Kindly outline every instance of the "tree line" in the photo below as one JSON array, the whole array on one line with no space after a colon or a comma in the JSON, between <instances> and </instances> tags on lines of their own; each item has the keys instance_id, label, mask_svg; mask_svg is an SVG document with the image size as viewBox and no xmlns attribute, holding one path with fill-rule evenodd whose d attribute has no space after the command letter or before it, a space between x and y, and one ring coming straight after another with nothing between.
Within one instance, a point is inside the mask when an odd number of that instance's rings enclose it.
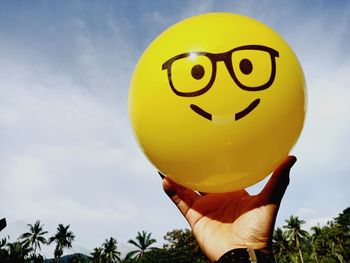
<instances>
[{"instance_id":1,"label":"tree line","mask_svg":"<svg viewBox=\"0 0 350 263\"><path fill-rule=\"evenodd\" d=\"M52 262L57 263L61 262L74 263L113 263L118 262L131 263L135 262L144 263L205 263L209 262L200 249L191 231L187 229L172 230L164 236L164 245L160 247L153 247L156 241L150 234L145 231L138 232L135 238L127 242L136 248L129 252L122 258L118 246L117 239L113 237L107 238L100 246L93 249L89 255L78 254L62 257L65 249L71 248L75 237L74 233L70 229L70 225L59 224L54 235L47 237L48 233L38 219L34 224L28 224L28 231L20 235L16 241L12 242L8 237L0 239L0 263L47 263ZM343 263L350 262L350 206L324 226L317 225L312 227L309 232L302 228L304 221L293 215L286 220L284 225L275 229L273 236L273 250L276 261L280 263L302 263L306 262L327 263ZM53 259L46 259L40 254L41 246L55 244Z\"/></svg>"}]
</instances>

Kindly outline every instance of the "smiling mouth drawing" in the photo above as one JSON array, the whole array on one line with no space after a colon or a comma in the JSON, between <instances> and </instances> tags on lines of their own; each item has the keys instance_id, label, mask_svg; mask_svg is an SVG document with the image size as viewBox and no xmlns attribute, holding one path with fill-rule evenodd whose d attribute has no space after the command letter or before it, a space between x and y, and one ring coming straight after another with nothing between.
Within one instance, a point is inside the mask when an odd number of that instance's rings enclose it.
<instances>
[{"instance_id":1,"label":"smiling mouth drawing","mask_svg":"<svg viewBox=\"0 0 350 263\"><path fill-rule=\"evenodd\" d=\"M205 118L216 123L221 124L225 124L230 122L234 119L236 121L244 117L257 107L260 102L260 99L256 99L248 105L245 109L237 113L233 116L232 115L220 116L214 116L210 113L207 112L198 106L194 104L191 104L190 107L193 111Z\"/></svg>"}]
</instances>

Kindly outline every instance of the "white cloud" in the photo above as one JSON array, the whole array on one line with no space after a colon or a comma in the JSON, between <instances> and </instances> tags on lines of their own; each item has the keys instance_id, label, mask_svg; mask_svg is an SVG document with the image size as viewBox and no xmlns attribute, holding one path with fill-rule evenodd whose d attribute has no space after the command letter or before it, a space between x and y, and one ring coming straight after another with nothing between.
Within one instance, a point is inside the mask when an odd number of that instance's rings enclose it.
<instances>
[{"instance_id":1,"label":"white cloud","mask_svg":"<svg viewBox=\"0 0 350 263\"><path fill-rule=\"evenodd\" d=\"M46 183L46 173L44 164L41 161L30 156L16 156L9 165L8 175L7 179L11 181L10 184L18 186L18 193L24 192L24 194L29 191L36 191L43 187L47 187Z\"/></svg>"},{"instance_id":2,"label":"white cloud","mask_svg":"<svg viewBox=\"0 0 350 263\"><path fill-rule=\"evenodd\" d=\"M138 32L109 14L93 18L103 20L106 32L102 33L92 28L89 22L80 17L62 23L73 21L67 34L72 36L62 48L54 45L60 52L56 53L32 51L34 47L19 42L0 33L0 165L1 169L0 200L4 200L0 208L0 217L6 216L9 225L1 234L10 234L13 240L26 229L26 225L40 218L52 235L59 223L70 224L77 238L74 246L80 250L90 251L111 236L117 237L121 249L128 250L126 242L142 230L151 231L160 244L166 231L187 226L186 222L161 190L161 183L155 170L139 150L133 137L127 114L127 96L130 77L140 51L140 42L145 49L145 40L137 39ZM275 7L275 1L250 1L217 3L213 1L192 1L180 12L168 17L159 9L148 10L140 20L145 22L140 31L147 27L148 32L154 32L190 15L214 10L241 12L257 18L279 30L295 49L303 65L308 86L309 100L308 115L302 136L293 152L300 158L292 170L291 182L281 206L278 225L294 213L311 225L317 222L323 223L333 217L348 205L349 165L346 153L349 147L350 124L348 120L350 95L349 61L347 27L348 18L341 16L335 21L327 19L320 13L298 15L299 6L284 2ZM53 248L46 248L45 254L51 256ZM327 20L332 25L322 27ZM262 183L251 191L262 187ZM124 21L133 22L124 17Z\"/></svg>"},{"instance_id":3,"label":"white cloud","mask_svg":"<svg viewBox=\"0 0 350 263\"><path fill-rule=\"evenodd\" d=\"M16 111L9 109L4 108L0 108L0 127L9 127L14 126L20 121L20 117L18 113Z\"/></svg>"},{"instance_id":4,"label":"white cloud","mask_svg":"<svg viewBox=\"0 0 350 263\"><path fill-rule=\"evenodd\" d=\"M181 217L171 218L172 222L157 222L171 206L164 206L168 201L161 189L161 182L154 168L150 165L137 146L130 127L127 112L127 96L135 55L130 42L119 24L111 18L106 18L112 34L107 37L103 35L98 36L79 20L74 28L76 40L72 47L80 51L71 58L66 57L63 64L50 61L50 57L40 57L26 48L15 50L10 42L1 47L0 76L0 116L1 132L0 164L2 171L0 189L0 200L7 200L1 204L0 216L6 216L9 226L0 234L11 235L12 241L25 231L27 222L33 224L37 219L41 220L51 235L55 233L58 223L69 224L77 237L73 245L81 251L92 251L93 247L100 246L105 239L111 236L117 237L120 247L126 247L125 242L142 230L153 231L156 238L161 242L164 232L181 224ZM53 255L53 246L43 248L43 253L48 256Z\"/></svg>"}]
</instances>

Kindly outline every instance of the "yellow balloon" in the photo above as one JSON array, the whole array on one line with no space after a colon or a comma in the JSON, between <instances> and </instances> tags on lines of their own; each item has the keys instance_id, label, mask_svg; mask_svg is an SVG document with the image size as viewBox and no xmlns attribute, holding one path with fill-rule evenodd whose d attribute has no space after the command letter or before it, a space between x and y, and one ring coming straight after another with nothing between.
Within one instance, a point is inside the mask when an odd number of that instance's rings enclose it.
<instances>
[{"instance_id":1,"label":"yellow balloon","mask_svg":"<svg viewBox=\"0 0 350 263\"><path fill-rule=\"evenodd\" d=\"M271 173L288 154L300 135L304 121L306 104L305 83L302 69L295 54L287 43L273 30L260 22L245 16L228 13L208 13L184 20L167 29L152 42L139 60L132 78L129 96L129 112L132 126L141 149L158 170L183 186L200 191L214 193L233 191L255 184Z\"/></svg>"}]
</instances>

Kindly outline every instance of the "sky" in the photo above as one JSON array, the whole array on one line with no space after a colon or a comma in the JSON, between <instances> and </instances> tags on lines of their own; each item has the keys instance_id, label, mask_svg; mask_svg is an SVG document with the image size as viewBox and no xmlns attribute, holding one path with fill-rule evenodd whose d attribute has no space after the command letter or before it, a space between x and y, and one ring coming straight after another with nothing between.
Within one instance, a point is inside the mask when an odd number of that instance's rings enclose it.
<instances>
[{"instance_id":1,"label":"sky","mask_svg":"<svg viewBox=\"0 0 350 263\"><path fill-rule=\"evenodd\" d=\"M51 236L59 224L69 225L76 237L72 248L64 253L89 253L111 236L117 238L119 250L124 253L131 249L127 241L135 237L138 231L147 230L158 241L156 245L162 246L164 236L168 231L188 227L187 223L163 192L157 171L141 152L134 137L128 115L128 89L134 68L146 47L165 29L184 18L203 13L221 11L243 14L259 20L276 30L291 46L299 58L306 78L308 99L307 114L303 131L291 154L297 155L298 161L291 172L291 182L280 207L276 225L281 226L288 217L293 214L306 221L305 229L318 223L322 225L336 216L350 205L350 161L348 151L350 147L350 34L350 3L346 1L284 1L254 0L236 1L182 0L48 1L0 1L0 218L6 217L8 225L0 234L0 238L7 236L13 241L39 219ZM54 246L43 247L42 253L49 257L53 256ZM250 193L257 193L267 180L249 189Z\"/></svg>"}]
</instances>

